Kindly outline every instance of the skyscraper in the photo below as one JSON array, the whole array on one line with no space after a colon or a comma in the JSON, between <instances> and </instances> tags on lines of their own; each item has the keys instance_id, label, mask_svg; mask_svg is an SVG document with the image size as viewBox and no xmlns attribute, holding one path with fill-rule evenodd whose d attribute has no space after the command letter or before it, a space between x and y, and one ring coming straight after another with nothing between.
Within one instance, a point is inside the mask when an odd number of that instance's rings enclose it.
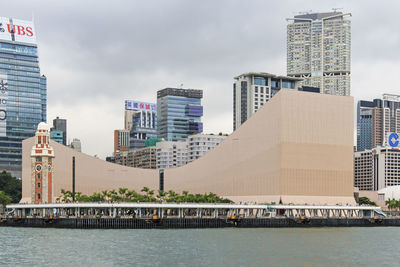
<instances>
[{"instance_id":1,"label":"skyscraper","mask_svg":"<svg viewBox=\"0 0 400 267\"><path fill-rule=\"evenodd\" d=\"M60 134L60 131L62 134L62 143L60 144L66 145L67 143L67 123L66 119L60 119L57 115L56 119L53 120L53 126L51 129L50 135L52 139ZM54 140L57 140L58 142L59 138L58 138Z\"/></svg>"},{"instance_id":2,"label":"skyscraper","mask_svg":"<svg viewBox=\"0 0 400 267\"><path fill-rule=\"evenodd\" d=\"M165 88L157 92L157 132L158 138L162 138L167 141L185 141L188 136L192 134L203 132L203 125L200 118L203 116L203 108L201 105L201 100L203 96L203 90L191 89Z\"/></svg>"},{"instance_id":3,"label":"skyscraper","mask_svg":"<svg viewBox=\"0 0 400 267\"><path fill-rule=\"evenodd\" d=\"M300 90L301 78L282 76L278 76L273 74L261 72L251 72L242 74L234 78L235 80L233 87L233 129L235 130L249 118L282 88Z\"/></svg>"},{"instance_id":4,"label":"skyscraper","mask_svg":"<svg viewBox=\"0 0 400 267\"><path fill-rule=\"evenodd\" d=\"M46 122L46 108L47 102L46 81L46 77L40 75L36 37L36 34L33 22L9 18L0 17L0 169L8 171L17 177L21 177L21 166L22 140L35 135L36 127L41 121Z\"/></svg>"},{"instance_id":5,"label":"skyscraper","mask_svg":"<svg viewBox=\"0 0 400 267\"><path fill-rule=\"evenodd\" d=\"M332 12L327 13L315 13L299 15L286 20L290 21L287 27L287 72L288 76L299 77L304 78L303 85L316 87L320 88L322 93L337 95L350 95L350 78L351 46L351 23L348 18L352 13Z\"/></svg>"},{"instance_id":6,"label":"skyscraper","mask_svg":"<svg viewBox=\"0 0 400 267\"><path fill-rule=\"evenodd\" d=\"M376 147L385 145L385 140L390 132L400 132L400 95L384 94L382 99L375 99L372 101L368 101L362 100L358 102L357 109L357 151L369 150Z\"/></svg>"}]
</instances>

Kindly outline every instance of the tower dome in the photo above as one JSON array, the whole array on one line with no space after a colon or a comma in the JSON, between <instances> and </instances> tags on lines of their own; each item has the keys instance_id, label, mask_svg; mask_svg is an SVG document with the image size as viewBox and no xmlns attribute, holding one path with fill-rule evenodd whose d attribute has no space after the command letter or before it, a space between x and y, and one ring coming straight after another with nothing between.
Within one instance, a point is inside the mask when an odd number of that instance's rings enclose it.
<instances>
[{"instance_id":1,"label":"tower dome","mask_svg":"<svg viewBox=\"0 0 400 267\"><path fill-rule=\"evenodd\" d=\"M44 122L40 122L38 125L37 130L45 130L50 131L50 125Z\"/></svg>"}]
</instances>

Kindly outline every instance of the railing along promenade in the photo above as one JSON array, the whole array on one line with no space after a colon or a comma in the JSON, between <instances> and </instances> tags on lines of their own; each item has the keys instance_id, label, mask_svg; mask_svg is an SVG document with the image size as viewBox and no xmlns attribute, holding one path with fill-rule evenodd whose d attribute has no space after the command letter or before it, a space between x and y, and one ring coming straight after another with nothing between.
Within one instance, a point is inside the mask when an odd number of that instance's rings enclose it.
<instances>
[{"instance_id":1,"label":"railing along promenade","mask_svg":"<svg viewBox=\"0 0 400 267\"><path fill-rule=\"evenodd\" d=\"M127 203L60 203L38 204L19 204L7 205L8 217L25 218L114 218L150 218L154 219L177 218L226 218L230 219L249 218L278 218L282 217L291 218L364 218L384 217L385 216L380 207L364 206L327 206L305 205L256 205L234 204L208 204L186 203L135 203L129 202Z\"/></svg>"}]
</instances>

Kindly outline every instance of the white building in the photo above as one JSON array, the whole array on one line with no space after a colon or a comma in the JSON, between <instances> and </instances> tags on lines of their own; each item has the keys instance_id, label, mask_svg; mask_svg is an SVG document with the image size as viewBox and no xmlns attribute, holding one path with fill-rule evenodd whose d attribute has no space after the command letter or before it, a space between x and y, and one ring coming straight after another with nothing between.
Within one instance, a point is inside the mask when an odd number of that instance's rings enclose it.
<instances>
[{"instance_id":1,"label":"white building","mask_svg":"<svg viewBox=\"0 0 400 267\"><path fill-rule=\"evenodd\" d=\"M222 142L227 136L225 135L217 135L198 134L189 136L186 141L162 141L156 143L156 163L157 169L164 169L177 167L185 165L203 156L208 152L212 150Z\"/></svg>"},{"instance_id":2,"label":"white building","mask_svg":"<svg viewBox=\"0 0 400 267\"><path fill-rule=\"evenodd\" d=\"M387 187L400 185L400 151L397 147L395 148L388 146L384 147L378 147L371 150L367 150L358 152L355 152L354 169L354 186L359 188L360 191L364 190L377 191Z\"/></svg>"},{"instance_id":3,"label":"white building","mask_svg":"<svg viewBox=\"0 0 400 267\"><path fill-rule=\"evenodd\" d=\"M221 135L220 135L195 134L197 135L192 135L188 137L187 142L188 153L187 154L187 161L188 163L193 161L201 157L213 149L221 143L227 136Z\"/></svg>"},{"instance_id":4,"label":"white building","mask_svg":"<svg viewBox=\"0 0 400 267\"><path fill-rule=\"evenodd\" d=\"M351 51L351 22L348 18L352 13L332 12L326 13L313 13L294 16L294 18L286 19L290 22L287 27L287 72L288 76L299 77L304 78L303 85L321 88L322 93L337 95L350 95L350 73Z\"/></svg>"},{"instance_id":5,"label":"white building","mask_svg":"<svg viewBox=\"0 0 400 267\"><path fill-rule=\"evenodd\" d=\"M251 72L242 74L236 77L234 77L235 81L233 85L233 129L235 130L249 118L282 88L289 89L300 90L302 78L298 78L283 76L278 76L273 74L261 72Z\"/></svg>"},{"instance_id":6,"label":"white building","mask_svg":"<svg viewBox=\"0 0 400 267\"><path fill-rule=\"evenodd\" d=\"M173 168L181 166L187 164L187 141L162 141L156 143L156 162L157 169L162 169Z\"/></svg>"}]
</instances>

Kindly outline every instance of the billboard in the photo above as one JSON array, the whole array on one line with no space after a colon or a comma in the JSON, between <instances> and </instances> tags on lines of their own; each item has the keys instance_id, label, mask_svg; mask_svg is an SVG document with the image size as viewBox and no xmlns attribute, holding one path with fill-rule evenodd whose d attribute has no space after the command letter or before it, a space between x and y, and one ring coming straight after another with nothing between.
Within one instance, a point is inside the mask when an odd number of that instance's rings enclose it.
<instances>
[{"instance_id":1,"label":"billboard","mask_svg":"<svg viewBox=\"0 0 400 267\"><path fill-rule=\"evenodd\" d=\"M8 98L8 87L7 76L4 74L0 74L0 137L6 137L6 123L7 115L6 106Z\"/></svg>"},{"instance_id":2,"label":"billboard","mask_svg":"<svg viewBox=\"0 0 400 267\"><path fill-rule=\"evenodd\" d=\"M28 43L36 44L36 35L34 25L32 21L27 21L16 19L0 17L0 39L4 40L21 42Z\"/></svg>"},{"instance_id":3,"label":"billboard","mask_svg":"<svg viewBox=\"0 0 400 267\"><path fill-rule=\"evenodd\" d=\"M146 111L157 112L157 105L153 103L142 102L130 100L125 100L125 110L135 110Z\"/></svg>"}]
</instances>

